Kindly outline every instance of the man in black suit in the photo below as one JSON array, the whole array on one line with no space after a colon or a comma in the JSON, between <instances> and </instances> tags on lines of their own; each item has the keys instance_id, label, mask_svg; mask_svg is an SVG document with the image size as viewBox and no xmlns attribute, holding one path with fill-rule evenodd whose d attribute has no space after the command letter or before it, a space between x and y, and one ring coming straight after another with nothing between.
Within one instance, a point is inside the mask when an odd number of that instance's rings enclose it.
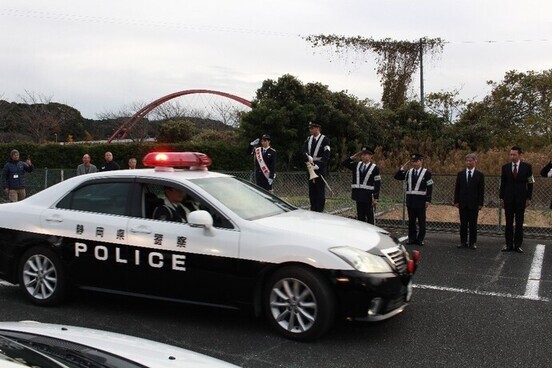
<instances>
[{"instance_id":1,"label":"man in black suit","mask_svg":"<svg viewBox=\"0 0 552 368\"><path fill-rule=\"evenodd\" d=\"M542 177L545 177L552 178L552 159L548 164L544 166L540 173ZM552 201L551 199L550 208L551 210L552 208Z\"/></svg>"},{"instance_id":2,"label":"man in black suit","mask_svg":"<svg viewBox=\"0 0 552 368\"><path fill-rule=\"evenodd\" d=\"M379 197L381 182L380 170L371 160L374 151L367 147L362 147L361 151L355 154L341 163L342 166L346 167L352 171L352 199L356 201L357 205L357 219L374 225L374 208L377 204ZM354 161L355 158L361 158L358 162Z\"/></svg>"},{"instance_id":3,"label":"man in black suit","mask_svg":"<svg viewBox=\"0 0 552 368\"><path fill-rule=\"evenodd\" d=\"M426 210L431 201L433 185L432 175L430 171L423 167L423 155L419 154L411 154L410 159L411 169L406 170L406 166L408 162L403 165L395 175L394 178L398 180L404 180L406 185L406 203L408 215L408 244L423 246L426 232ZM419 229L417 232L416 221L418 222Z\"/></svg>"},{"instance_id":4,"label":"man in black suit","mask_svg":"<svg viewBox=\"0 0 552 368\"><path fill-rule=\"evenodd\" d=\"M258 138L251 142L246 153L249 155L254 155L255 159L255 172L256 184L268 191L272 191L272 185L275 177L276 155L276 151L270 147L271 142L271 138L268 134L264 134L260 139ZM261 147L256 147L260 141Z\"/></svg>"},{"instance_id":5,"label":"man in black suit","mask_svg":"<svg viewBox=\"0 0 552 368\"><path fill-rule=\"evenodd\" d=\"M474 250L478 247L476 246L477 236L477 228L478 212L482 209L484 202L484 174L475 168L477 157L473 152L465 156L466 169L461 171L457 175L454 196L454 205L459 209L460 221L460 244L457 248L468 247ZM468 241L468 227L469 229L469 244Z\"/></svg>"},{"instance_id":6,"label":"man in black suit","mask_svg":"<svg viewBox=\"0 0 552 368\"><path fill-rule=\"evenodd\" d=\"M522 148L515 146L510 149L510 163L505 164L502 168L500 188L500 194L499 196L504 207L506 223L505 234L506 245L502 249L503 252L510 251L515 251L519 253L524 253L521 247L523 240L523 228L525 209L531 203L534 180L531 165L521 161ZM514 228L514 220L515 222L515 231Z\"/></svg>"},{"instance_id":7,"label":"man in black suit","mask_svg":"<svg viewBox=\"0 0 552 368\"><path fill-rule=\"evenodd\" d=\"M325 183L323 177L328 172L327 167L330 157L330 141L325 135L321 134L321 125L314 121L310 122L308 127L311 134L304 143L302 149L303 156L306 160L306 164L312 166L315 172L320 178L309 180L309 193L310 207L311 211L322 212L324 211L325 203Z\"/></svg>"}]
</instances>

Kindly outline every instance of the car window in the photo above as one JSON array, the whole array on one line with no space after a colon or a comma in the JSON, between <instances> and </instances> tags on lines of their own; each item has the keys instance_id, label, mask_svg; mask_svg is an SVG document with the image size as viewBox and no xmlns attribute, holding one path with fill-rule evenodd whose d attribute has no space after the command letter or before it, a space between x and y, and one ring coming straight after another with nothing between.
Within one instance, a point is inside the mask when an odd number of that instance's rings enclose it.
<instances>
[{"instance_id":1,"label":"car window","mask_svg":"<svg viewBox=\"0 0 552 368\"><path fill-rule=\"evenodd\" d=\"M127 210L128 198L131 192L132 187L132 183L111 183L95 183L81 187L70 193L59 202L56 207L59 208L118 215L123 215L127 214Z\"/></svg>"},{"instance_id":2,"label":"car window","mask_svg":"<svg viewBox=\"0 0 552 368\"><path fill-rule=\"evenodd\" d=\"M170 186L178 188L186 193L185 200L185 206L191 209L207 210L213 218L213 224L215 227L231 229L234 228L230 221L208 203L190 190L181 186L175 186L174 184L148 183L144 183L142 186L142 217L152 219L156 207L163 206L165 199L165 187ZM189 205L193 203L193 207Z\"/></svg>"},{"instance_id":3,"label":"car window","mask_svg":"<svg viewBox=\"0 0 552 368\"><path fill-rule=\"evenodd\" d=\"M272 216L297 209L295 207L273 195L259 188L244 180L232 177L217 177L219 178L196 179L190 180L195 184L202 188L230 209L236 214L246 220L252 220Z\"/></svg>"}]
</instances>

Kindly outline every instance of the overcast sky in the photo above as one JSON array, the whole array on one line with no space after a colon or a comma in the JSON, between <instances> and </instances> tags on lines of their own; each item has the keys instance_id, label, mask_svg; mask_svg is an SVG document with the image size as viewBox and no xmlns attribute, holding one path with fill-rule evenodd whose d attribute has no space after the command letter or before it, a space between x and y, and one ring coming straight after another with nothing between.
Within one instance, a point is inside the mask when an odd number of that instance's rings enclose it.
<instances>
[{"instance_id":1,"label":"overcast sky","mask_svg":"<svg viewBox=\"0 0 552 368\"><path fill-rule=\"evenodd\" d=\"M0 0L0 99L15 101L27 90L75 107L87 118L96 118L99 113L119 110L135 103L147 103L173 92L190 89L213 89L252 99L264 80L277 78L288 72L304 82L321 82L334 91L346 90L358 97L380 101L381 88L370 57L367 62L353 54L340 58L325 49L314 49L300 37L312 34L333 34L402 40L415 40L421 37L439 37L448 42L439 58L424 60L425 93L460 89L462 98L480 100L490 91L486 80L500 81L508 70L539 71L552 68L552 1L548 0L448 0L405 1L401 0L280 0L276 1L224 0L160 0L154 1L100 0ZM420 88L416 78L413 88Z\"/></svg>"}]
</instances>

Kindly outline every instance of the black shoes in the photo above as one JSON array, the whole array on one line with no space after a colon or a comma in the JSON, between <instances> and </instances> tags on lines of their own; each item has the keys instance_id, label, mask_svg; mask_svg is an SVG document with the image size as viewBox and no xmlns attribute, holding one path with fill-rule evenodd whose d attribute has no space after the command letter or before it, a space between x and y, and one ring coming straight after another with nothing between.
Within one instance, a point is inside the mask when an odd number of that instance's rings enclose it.
<instances>
[{"instance_id":1,"label":"black shoes","mask_svg":"<svg viewBox=\"0 0 552 368\"><path fill-rule=\"evenodd\" d=\"M422 240L423 241L419 241L416 243L420 246L424 246L425 244L426 243Z\"/></svg>"},{"instance_id":2,"label":"black shoes","mask_svg":"<svg viewBox=\"0 0 552 368\"><path fill-rule=\"evenodd\" d=\"M474 243L475 244L470 244L469 247L469 249L476 250L477 248L476 244Z\"/></svg>"},{"instance_id":3,"label":"black shoes","mask_svg":"<svg viewBox=\"0 0 552 368\"><path fill-rule=\"evenodd\" d=\"M515 252L520 253L524 253L524 252L521 247L515 247L514 250Z\"/></svg>"},{"instance_id":4,"label":"black shoes","mask_svg":"<svg viewBox=\"0 0 552 368\"><path fill-rule=\"evenodd\" d=\"M462 244L457 245L457 248L465 248L463 247L467 248L468 246L468 244L464 243L460 243Z\"/></svg>"},{"instance_id":5,"label":"black shoes","mask_svg":"<svg viewBox=\"0 0 552 368\"><path fill-rule=\"evenodd\" d=\"M505 252L513 251L513 247L511 246L505 245L502 249L502 250L500 251Z\"/></svg>"}]
</instances>

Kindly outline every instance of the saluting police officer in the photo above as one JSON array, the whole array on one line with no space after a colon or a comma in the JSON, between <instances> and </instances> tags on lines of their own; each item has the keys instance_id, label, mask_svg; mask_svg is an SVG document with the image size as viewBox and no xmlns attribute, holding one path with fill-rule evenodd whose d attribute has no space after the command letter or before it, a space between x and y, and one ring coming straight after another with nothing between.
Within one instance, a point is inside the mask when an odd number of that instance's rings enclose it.
<instances>
[{"instance_id":1,"label":"saluting police officer","mask_svg":"<svg viewBox=\"0 0 552 368\"><path fill-rule=\"evenodd\" d=\"M246 153L249 155L253 154L255 158L255 176L257 185L269 191L272 191L272 184L275 176L276 156L276 150L270 147L271 142L271 138L268 134L264 134L260 139L258 138L251 142ZM261 146L256 148L260 140Z\"/></svg>"},{"instance_id":2,"label":"saluting police officer","mask_svg":"<svg viewBox=\"0 0 552 368\"><path fill-rule=\"evenodd\" d=\"M315 173L320 178L309 179L309 188L310 210L323 213L325 204L325 182L323 178L327 171L327 167L330 157L330 142L328 138L321 134L321 125L315 121L311 121L308 126L311 135L307 138L303 145L302 151L308 165L312 165Z\"/></svg>"},{"instance_id":3,"label":"saluting police officer","mask_svg":"<svg viewBox=\"0 0 552 368\"><path fill-rule=\"evenodd\" d=\"M352 171L352 199L356 201L357 207L357 220L364 221L374 225L374 208L378 203L381 181L380 171L376 164L371 162L374 151L367 147L362 147L361 151L355 154L340 164ZM355 158L360 158L360 161L356 162Z\"/></svg>"},{"instance_id":4,"label":"saluting police officer","mask_svg":"<svg viewBox=\"0 0 552 368\"><path fill-rule=\"evenodd\" d=\"M426 232L426 210L431 200L432 196L433 182L431 172L423 167L423 155L419 154L412 154L410 157L410 164L413 167L406 171L406 166L408 162L403 165L395 175L394 178L398 180L404 180L406 185L406 203L409 221L408 222L408 244L413 245L418 245L423 246ZM416 227L416 221L418 221L419 230Z\"/></svg>"}]
</instances>

